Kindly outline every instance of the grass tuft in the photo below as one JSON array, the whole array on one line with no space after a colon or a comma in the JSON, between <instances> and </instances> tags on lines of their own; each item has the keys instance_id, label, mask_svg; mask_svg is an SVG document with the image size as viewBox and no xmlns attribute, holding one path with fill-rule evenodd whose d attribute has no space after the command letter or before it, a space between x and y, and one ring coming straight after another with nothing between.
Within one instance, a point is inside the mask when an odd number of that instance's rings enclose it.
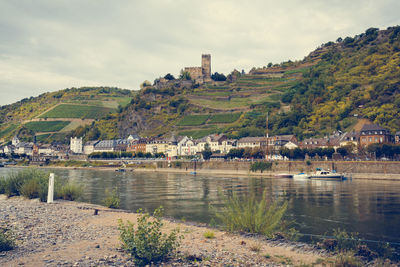
<instances>
[{"instance_id":1,"label":"grass tuft","mask_svg":"<svg viewBox=\"0 0 400 267\"><path fill-rule=\"evenodd\" d=\"M264 191L263 196L261 200L257 200L254 194L241 198L234 192L230 197L223 197L225 202L222 210L218 211L214 210L217 219L221 221L227 231L235 232L233 231L256 233L265 235L268 237L272 238L275 232L287 232L287 226L284 222L283 217L287 209L287 201L284 202L280 201L268 201L266 191Z\"/></svg>"},{"instance_id":2,"label":"grass tuft","mask_svg":"<svg viewBox=\"0 0 400 267\"><path fill-rule=\"evenodd\" d=\"M209 231L204 232L203 235L205 238L210 239L214 239L215 237L215 236L214 232L209 230Z\"/></svg>"}]
</instances>

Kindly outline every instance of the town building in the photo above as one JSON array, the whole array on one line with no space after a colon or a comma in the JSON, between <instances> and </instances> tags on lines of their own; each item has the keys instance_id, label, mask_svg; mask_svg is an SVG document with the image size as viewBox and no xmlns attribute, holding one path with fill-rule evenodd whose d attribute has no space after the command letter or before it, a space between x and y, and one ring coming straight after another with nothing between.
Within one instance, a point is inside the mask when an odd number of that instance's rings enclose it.
<instances>
[{"instance_id":1,"label":"town building","mask_svg":"<svg viewBox=\"0 0 400 267\"><path fill-rule=\"evenodd\" d=\"M17 136L14 136L12 139L12 143L10 143L14 146L17 146L20 142L20 141Z\"/></svg>"},{"instance_id":2,"label":"town building","mask_svg":"<svg viewBox=\"0 0 400 267\"><path fill-rule=\"evenodd\" d=\"M116 144L117 144L116 140L100 140L94 147L94 152L114 152L116 149Z\"/></svg>"},{"instance_id":3,"label":"town building","mask_svg":"<svg viewBox=\"0 0 400 267\"><path fill-rule=\"evenodd\" d=\"M70 141L70 150L74 153L78 154L82 154L83 152L82 137L78 138L76 137L72 138L71 136Z\"/></svg>"},{"instance_id":4,"label":"town building","mask_svg":"<svg viewBox=\"0 0 400 267\"><path fill-rule=\"evenodd\" d=\"M399 131L395 133L395 144L400 144L400 131Z\"/></svg>"},{"instance_id":5,"label":"town building","mask_svg":"<svg viewBox=\"0 0 400 267\"><path fill-rule=\"evenodd\" d=\"M386 129L376 124L365 124L362 128L360 132L360 141L359 141L361 146L365 147L371 144L378 143L391 143L393 138L389 131L389 130Z\"/></svg>"},{"instance_id":6,"label":"town building","mask_svg":"<svg viewBox=\"0 0 400 267\"><path fill-rule=\"evenodd\" d=\"M167 139L159 138L153 138L155 139L151 139L146 145L146 152L148 152L154 154L158 153L162 153L166 154L166 151L167 153L169 147L169 143Z\"/></svg>"},{"instance_id":7,"label":"town building","mask_svg":"<svg viewBox=\"0 0 400 267\"><path fill-rule=\"evenodd\" d=\"M266 137L246 137L239 139L237 142L237 147L240 148L263 148L267 146L268 142L268 138Z\"/></svg>"},{"instance_id":8,"label":"town building","mask_svg":"<svg viewBox=\"0 0 400 267\"><path fill-rule=\"evenodd\" d=\"M88 155L94 152L94 149L95 145L100 141L96 140L94 141L87 141L84 146L83 149L83 153L86 155Z\"/></svg>"}]
</instances>

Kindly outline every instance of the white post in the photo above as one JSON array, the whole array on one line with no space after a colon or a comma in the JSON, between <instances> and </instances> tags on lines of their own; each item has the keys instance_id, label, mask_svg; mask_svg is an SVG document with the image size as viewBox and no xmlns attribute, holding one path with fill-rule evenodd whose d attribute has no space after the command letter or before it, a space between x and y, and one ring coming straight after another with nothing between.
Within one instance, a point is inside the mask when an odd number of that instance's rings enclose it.
<instances>
[{"instance_id":1,"label":"white post","mask_svg":"<svg viewBox=\"0 0 400 267\"><path fill-rule=\"evenodd\" d=\"M54 193L54 173L50 173L49 179L48 194L47 203L53 203Z\"/></svg>"}]
</instances>

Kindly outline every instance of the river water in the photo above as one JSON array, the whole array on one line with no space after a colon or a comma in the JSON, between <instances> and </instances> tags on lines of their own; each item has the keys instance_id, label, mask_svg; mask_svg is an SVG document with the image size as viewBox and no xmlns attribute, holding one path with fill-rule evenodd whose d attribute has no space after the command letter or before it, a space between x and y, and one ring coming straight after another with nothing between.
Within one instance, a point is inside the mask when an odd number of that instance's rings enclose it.
<instances>
[{"instance_id":1,"label":"river water","mask_svg":"<svg viewBox=\"0 0 400 267\"><path fill-rule=\"evenodd\" d=\"M165 216L192 221L209 223L213 215L210 204L218 207L222 204L217 191L227 194L234 191L241 195L253 192L260 198L265 190L269 197L286 199L289 203L287 217L295 221L294 226L300 233L318 235L330 234L333 229L339 228L352 232L358 232L363 239L400 243L400 182L392 181L352 180L340 181L301 180L253 177L234 177L198 174L198 175L166 173L121 172L93 170L54 169L56 176L67 178L83 184L85 189L82 201L98 204L102 204L106 190L118 189L121 201L121 208L134 211L141 208L151 212L162 204L165 210ZM10 168L0 168L0 177L17 170Z\"/></svg>"}]
</instances>

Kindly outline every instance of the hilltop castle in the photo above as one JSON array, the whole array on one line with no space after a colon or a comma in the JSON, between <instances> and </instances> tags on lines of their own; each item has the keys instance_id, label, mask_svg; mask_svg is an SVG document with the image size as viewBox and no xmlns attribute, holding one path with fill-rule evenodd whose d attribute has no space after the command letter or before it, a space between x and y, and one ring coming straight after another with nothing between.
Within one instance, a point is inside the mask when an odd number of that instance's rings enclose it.
<instances>
[{"instance_id":1,"label":"hilltop castle","mask_svg":"<svg viewBox=\"0 0 400 267\"><path fill-rule=\"evenodd\" d=\"M209 54L203 54L202 56L201 67L185 67L183 71L189 73L192 79L193 80L197 83L201 84L205 82L210 82L211 80L211 55Z\"/></svg>"}]
</instances>

